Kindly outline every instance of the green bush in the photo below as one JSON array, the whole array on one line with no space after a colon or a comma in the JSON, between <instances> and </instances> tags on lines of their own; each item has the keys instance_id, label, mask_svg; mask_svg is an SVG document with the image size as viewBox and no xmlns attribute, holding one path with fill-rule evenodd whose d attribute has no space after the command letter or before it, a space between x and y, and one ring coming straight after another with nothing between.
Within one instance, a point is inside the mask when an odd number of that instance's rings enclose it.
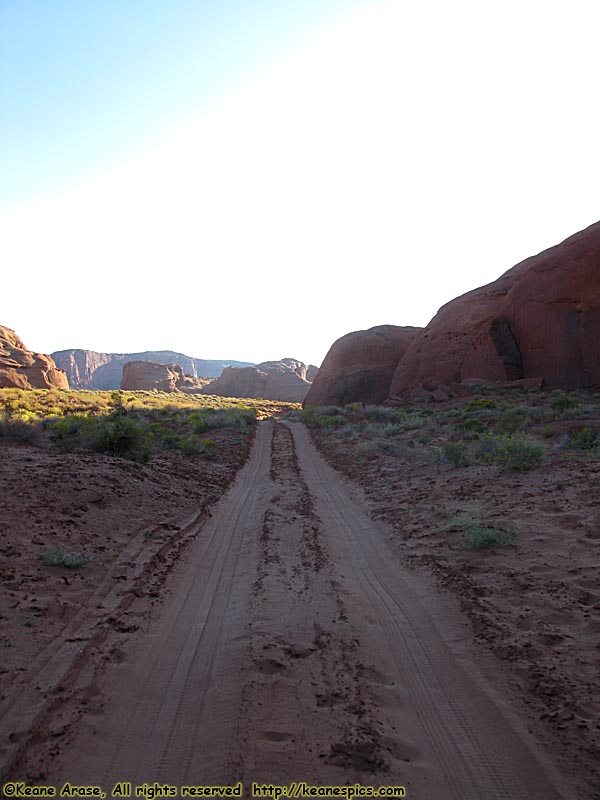
<instances>
[{"instance_id":1,"label":"green bush","mask_svg":"<svg viewBox=\"0 0 600 800\"><path fill-rule=\"evenodd\" d=\"M39 439L39 429L37 424L32 421L28 421L14 417L9 413L3 412L0 416L0 438L6 438L24 444L33 444Z\"/></svg>"},{"instance_id":2,"label":"green bush","mask_svg":"<svg viewBox=\"0 0 600 800\"><path fill-rule=\"evenodd\" d=\"M121 414L113 418L109 417L97 418L87 421L81 432L84 446L93 451L127 458L134 461L145 462L149 460L151 452L150 438L151 434L147 425L134 419L129 415Z\"/></svg>"},{"instance_id":3,"label":"green bush","mask_svg":"<svg viewBox=\"0 0 600 800\"><path fill-rule=\"evenodd\" d=\"M455 425L457 430L468 433L488 433L488 428L486 424L479 419L475 418L469 418Z\"/></svg>"},{"instance_id":4,"label":"green bush","mask_svg":"<svg viewBox=\"0 0 600 800\"><path fill-rule=\"evenodd\" d=\"M502 414L495 425L495 429L499 434L510 435L524 429L530 422L530 420L527 415L522 409L516 408L510 408Z\"/></svg>"},{"instance_id":5,"label":"green bush","mask_svg":"<svg viewBox=\"0 0 600 800\"><path fill-rule=\"evenodd\" d=\"M73 450L80 445L80 435L85 425L90 423L90 419L77 414L70 414L60 418L52 419L45 422L46 429L50 432L51 439L54 445L64 452L68 452Z\"/></svg>"},{"instance_id":6,"label":"green bush","mask_svg":"<svg viewBox=\"0 0 600 800\"><path fill-rule=\"evenodd\" d=\"M574 398L564 394L558 394L554 396L551 402L551 408L556 411L562 412L568 409L572 409L578 405L578 400Z\"/></svg>"},{"instance_id":7,"label":"green bush","mask_svg":"<svg viewBox=\"0 0 600 800\"><path fill-rule=\"evenodd\" d=\"M362 402L354 402L356 403L347 404L344 408L345 412L353 413L357 413L362 411L364 406Z\"/></svg>"},{"instance_id":8,"label":"green bush","mask_svg":"<svg viewBox=\"0 0 600 800\"><path fill-rule=\"evenodd\" d=\"M308 407L302 410L301 415L301 421L310 427L323 428L333 428L340 427L348 423L340 408L330 406L318 408L312 407ZM326 411L331 411L334 410L334 413L327 414Z\"/></svg>"},{"instance_id":9,"label":"green bush","mask_svg":"<svg viewBox=\"0 0 600 800\"><path fill-rule=\"evenodd\" d=\"M193 412L189 418L195 433L201 433L211 430L226 428L232 428L240 430L250 430L256 423L256 411L253 409L242 409L238 408L228 409L221 409L207 408Z\"/></svg>"},{"instance_id":10,"label":"green bush","mask_svg":"<svg viewBox=\"0 0 600 800\"><path fill-rule=\"evenodd\" d=\"M366 405L362 412L362 416L369 421L384 423L391 422L397 422L405 417L405 413L397 408L379 405Z\"/></svg>"},{"instance_id":11,"label":"green bush","mask_svg":"<svg viewBox=\"0 0 600 800\"><path fill-rule=\"evenodd\" d=\"M460 546L465 549L486 549L497 546L507 546L513 543L514 539L514 534L506 530L485 525L475 522L464 529L460 535Z\"/></svg>"},{"instance_id":12,"label":"green bush","mask_svg":"<svg viewBox=\"0 0 600 800\"><path fill-rule=\"evenodd\" d=\"M61 566L70 569L79 569L89 565L92 559L91 556L82 553L78 554L76 553L67 554L60 546L53 549L39 554L39 559L47 566Z\"/></svg>"},{"instance_id":13,"label":"green bush","mask_svg":"<svg viewBox=\"0 0 600 800\"><path fill-rule=\"evenodd\" d=\"M600 446L600 431L590 426L585 426L580 428L574 428L569 431L570 442L569 447L573 449L578 449L589 450Z\"/></svg>"},{"instance_id":14,"label":"green bush","mask_svg":"<svg viewBox=\"0 0 600 800\"><path fill-rule=\"evenodd\" d=\"M545 449L544 444L523 436L514 436L514 437L498 440L494 456L494 461L505 468L515 471L528 471L542 464L545 457Z\"/></svg>"},{"instance_id":15,"label":"green bush","mask_svg":"<svg viewBox=\"0 0 600 800\"><path fill-rule=\"evenodd\" d=\"M404 432L404 425L397 423L385 423L381 428L381 432L384 436L389 437L396 437Z\"/></svg>"},{"instance_id":16,"label":"green bush","mask_svg":"<svg viewBox=\"0 0 600 800\"><path fill-rule=\"evenodd\" d=\"M179 450L185 455L189 457L194 456L202 456L206 458L215 458L218 454L218 450L216 444L212 438L202 439L195 434L191 434L180 439L178 446Z\"/></svg>"},{"instance_id":17,"label":"green bush","mask_svg":"<svg viewBox=\"0 0 600 800\"><path fill-rule=\"evenodd\" d=\"M462 443L458 442L446 442L442 448L443 457L455 468L462 467L467 467L471 462L470 456L466 446Z\"/></svg>"},{"instance_id":18,"label":"green bush","mask_svg":"<svg viewBox=\"0 0 600 800\"><path fill-rule=\"evenodd\" d=\"M466 405L467 410L495 409L496 405L495 401L489 398L479 397L478 398L474 398L468 401Z\"/></svg>"}]
</instances>

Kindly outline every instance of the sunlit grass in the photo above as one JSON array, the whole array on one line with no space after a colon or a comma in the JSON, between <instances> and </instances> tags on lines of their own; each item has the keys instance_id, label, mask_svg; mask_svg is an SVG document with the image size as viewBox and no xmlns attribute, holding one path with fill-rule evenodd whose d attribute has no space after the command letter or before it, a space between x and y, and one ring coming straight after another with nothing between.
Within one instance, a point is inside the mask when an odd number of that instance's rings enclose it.
<instances>
[{"instance_id":1,"label":"sunlit grass","mask_svg":"<svg viewBox=\"0 0 600 800\"><path fill-rule=\"evenodd\" d=\"M109 412L113 407L113 391L69 390L24 390L12 389L0 389L0 410L22 419L38 419L75 414L88 415L98 415ZM175 392L138 391L134 392L120 392L124 406L131 410L163 411L164 414L182 409L189 409L193 411L204 409L226 409L231 408L255 410L258 420L273 416L278 417L288 412L300 409L300 404L258 399L232 398L201 394L188 394Z\"/></svg>"},{"instance_id":2,"label":"sunlit grass","mask_svg":"<svg viewBox=\"0 0 600 800\"><path fill-rule=\"evenodd\" d=\"M154 392L30 390L2 389L0 393L0 437L16 443L41 446L53 446L64 452L87 450L145 463L158 453L170 450L192 457L220 459L227 447L237 446L250 441L258 420L298 411L301 405L258 399L226 398L212 395ZM207 436L208 432L218 434L217 442Z\"/></svg>"}]
</instances>

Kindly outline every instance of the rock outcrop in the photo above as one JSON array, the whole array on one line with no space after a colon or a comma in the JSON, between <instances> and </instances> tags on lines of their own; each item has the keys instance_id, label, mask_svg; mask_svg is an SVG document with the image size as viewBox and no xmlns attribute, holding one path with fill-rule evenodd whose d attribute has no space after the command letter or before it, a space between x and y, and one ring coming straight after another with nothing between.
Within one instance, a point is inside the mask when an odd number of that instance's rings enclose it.
<instances>
[{"instance_id":1,"label":"rock outcrop","mask_svg":"<svg viewBox=\"0 0 600 800\"><path fill-rule=\"evenodd\" d=\"M23 343L13 330L0 325L0 388L41 389L69 389L69 384L65 372L57 367L52 358L48 355L35 353L28 351Z\"/></svg>"},{"instance_id":2,"label":"rock outcrop","mask_svg":"<svg viewBox=\"0 0 600 800\"><path fill-rule=\"evenodd\" d=\"M355 402L376 404L383 403L388 396L393 375L400 360L422 329L414 327L402 327L390 325L382 325L367 330L352 332L338 339L331 347L305 399L305 405L343 405Z\"/></svg>"},{"instance_id":3,"label":"rock outcrop","mask_svg":"<svg viewBox=\"0 0 600 800\"><path fill-rule=\"evenodd\" d=\"M492 283L461 296L443 306L399 361L390 389L389 400L394 403L416 392L452 391L452 385L474 378L492 382L536 381L548 387L600 389L600 223L596 223L559 244L518 264Z\"/></svg>"},{"instance_id":4,"label":"rock outcrop","mask_svg":"<svg viewBox=\"0 0 600 800\"><path fill-rule=\"evenodd\" d=\"M182 366L175 364L160 364L144 361L126 362L123 366L123 373L120 388L124 390L135 391L153 391L199 393L205 385L210 383L209 379L197 378L189 375L185 375Z\"/></svg>"},{"instance_id":5,"label":"rock outcrop","mask_svg":"<svg viewBox=\"0 0 600 800\"><path fill-rule=\"evenodd\" d=\"M307 365L294 359L285 359L278 361L264 362L253 367L239 368L227 367L219 378L203 389L204 393L222 396L235 397L260 398L288 402L302 402L311 386L310 381L306 378L310 374L316 374L317 368L311 365Z\"/></svg>"},{"instance_id":6,"label":"rock outcrop","mask_svg":"<svg viewBox=\"0 0 600 800\"><path fill-rule=\"evenodd\" d=\"M125 354L107 353L78 349L58 351L52 354L57 365L66 371L71 387L77 389L91 389L110 390L120 388L122 379L124 363L138 361L150 362L163 365L172 364L181 366L185 374L195 378L202 377L206 378L219 377L226 366L244 367L249 366L248 362L197 359L172 351L149 351Z\"/></svg>"}]
</instances>

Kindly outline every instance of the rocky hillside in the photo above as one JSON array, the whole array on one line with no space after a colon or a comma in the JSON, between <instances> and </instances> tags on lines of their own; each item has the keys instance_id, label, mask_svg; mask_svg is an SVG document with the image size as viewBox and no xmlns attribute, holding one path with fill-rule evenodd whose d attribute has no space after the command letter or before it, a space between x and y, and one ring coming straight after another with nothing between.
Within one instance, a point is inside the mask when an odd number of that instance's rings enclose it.
<instances>
[{"instance_id":1,"label":"rocky hillside","mask_svg":"<svg viewBox=\"0 0 600 800\"><path fill-rule=\"evenodd\" d=\"M185 374L195 378L210 378L220 376L224 368L228 366L242 367L249 366L248 362L241 362L230 360L209 360L193 358L173 351L148 351L128 354L104 353L79 349L56 351L52 356L59 367L65 370L72 388L79 389L96 389L107 390L118 389L121 385L124 363L135 361L151 362L163 365L168 364L179 365Z\"/></svg>"},{"instance_id":2,"label":"rocky hillside","mask_svg":"<svg viewBox=\"0 0 600 800\"><path fill-rule=\"evenodd\" d=\"M124 390L137 391L142 390L151 391L155 390L169 392L180 391L190 393L197 393L206 385L211 383L210 379L199 378L184 374L183 368L176 364L163 365L145 361L125 362L120 388Z\"/></svg>"},{"instance_id":3,"label":"rocky hillside","mask_svg":"<svg viewBox=\"0 0 600 800\"><path fill-rule=\"evenodd\" d=\"M65 372L57 367L51 356L29 352L15 331L0 325L0 388L43 389L53 388L68 389L69 385Z\"/></svg>"},{"instance_id":4,"label":"rocky hillside","mask_svg":"<svg viewBox=\"0 0 600 800\"><path fill-rule=\"evenodd\" d=\"M330 349L305 399L305 405L344 405L358 401L368 403L379 404L385 401L389 393L391 381L399 361L422 329L414 327L402 327L390 325L382 325L367 330L350 333L337 340Z\"/></svg>"},{"instance_id":5,"label":"rocky hillside","mask_svg":"<svg viewBox=\"0 0 600 800\"><path fill-rule=\"evenodd\" d=\"M371 403L385 400L384 388L391 362L398 356L386 399L392 404L412 398L442 400L464 392L470 381L541 386L555 388L600 390L600 222L572 236L560 244L518 264L491 283L460 296L443 306L424 329L408 329L389 326L348 334L333 345L306 400L311 405L341 404L356 401ZM403 340L407 345L395 350L391 342L384 343L384 331L410 331Z\"/></svg>"},{"instance_id":6,"label":"rocky hillside","mask_svg":"<svg viewBox=\"0 0 600 800\"><path fill-rule=\"evenodd\" d=\"M221 376L204 388L202 392L221 396L257 398L290 402L302 402L311 386L310 378L317 374L317 367L292 359L286 358L279 361L264 362L255 366L242 368L226 367Z\"/></svg>"}]
</instances>

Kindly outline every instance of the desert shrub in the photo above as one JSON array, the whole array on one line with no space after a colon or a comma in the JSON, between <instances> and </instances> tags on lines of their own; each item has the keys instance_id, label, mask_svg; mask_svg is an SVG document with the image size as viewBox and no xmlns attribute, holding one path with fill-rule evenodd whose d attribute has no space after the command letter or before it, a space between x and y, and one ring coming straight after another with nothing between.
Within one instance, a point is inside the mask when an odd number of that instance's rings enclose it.
<instances>
[{"instance_id":1,"label":"desert shrub","mask_svg":"<svg viewBox=\"0 0 600 800\"><path fill-rule=\"evenodd\" d=\"M344 410L342 407L334 405L328 405L326 406L319 406L314 409L317 416L331 416L344 415Z\"/></svg>"},{"instance_id":2,"label":"desert shrub","mask_svg":"<svg viewBox=\"0 0 600 800\"><path fill-rule=\"evenodd\" d=\"M484 549L496 546L507 546L514 542L519 530L513 525L503 525L491 524L486 520L487 510L479 503L473 503L465 510L450 514L445 522L436 530L447 532L458 532L458 543L450 546L452 550L473 549Z\"/></svg>"},{"instance_id":3,"label":"desert shrub","mask_svg":"<svg viewBox=\"0 0 600 800\"><path fill-rule=\"evenodd\" d=\"M211 430L226 428L232 428L240 430L249 430L256 422L256 411L252 409L235 408L231 409L224 409L206 408L193 412L189 417L194 433L198 434Z\"/></svg>"},{"instance_id":4,"label":"desert shrub","mask_svg":"<svg viewBox=\"0 0 600 800\"><path fill-rule=\"evenodd\" d=\"M340 428L346 424L345 418L341 416L329 415L325 415L318 418L318 427L327 429L336 428Z\"/></svg>"},{"instance_id":5,"label":"desert shrub","mask_svg":"<svg viewBox=\"0 0 600 800\"><path fill-rule=\"evenodd\" d=\"M329 407L308 407L302 410L301 415L301 421L310 427L323 428L328 429L335 428L339 428L347 424L347 420L343 414L342 410L337 407L327 406ZM331 410L335 410L335 413L324 413Z\"/></svg>"},{"instance_id":6,"label":"desert shrub","mask_svg":"<svg viewBox=\"0 0 600 800\"><path fill-rule=\"evenodd\" d=\"M47 566L61 566L70 569L79 569L89 565L92 559L91 556L81 553L67 553L61 547L56 547L51 550L40 553L38 558Z\"/></svg>"},{"instance_id":7,"label":"desert shrub","mask_svg":"<svg viewBox=\"0 0 600 800\"><path fill-rule=\"evenodd\" d=\"M572 449L578 449L589 450L600 446L600 430L588 425L578 428L572 428L569 432L570 441L568 446Z\"/></svg>"},{"instance_id":8,"label":"desert shrub","mask_svg":"<svg viewBox=\"0 0 600 800\"><path fill-rule=\"evenodd\" d=\"M545 448L543 444L532 439L522 436L515 436L510 438L500 439L497 443L494 456L494 461L503 467L516 471L527 471L542 464L545 457Z\"/></svg>"},{"instance_id":9,"label":"desert shrub","mask_svg":"<svg viewBox=\"0 0 600 800\"><path fill-rule=\"evenodd\" d=\"M65 452L71 451L80 445L80 434L84 426L89 423L89 419L75 414L70 414L63 417L45 421L45 427L49 432L52 443L62 451Z\"/></svg>"},{"instance_id":10,"label":"desert shrub","mask_svg":"<svg viewBox=\"0 0 600 800\"><path fill-rule=\"evenodd\" d=\"M189 457L194 456L202 456L206 458L215 458L218 454L218 449L214 440L209 438L202 439L194 433L180 438L178 445L178 449L185 455Z\"/></svg>"},{"instance_id":11,"label":"desert shrub","mask_svg":"<svg viewBox=\"0 0 600 800\"><path fill-rule=\"evenodd\" d=\"M466 527L460 534L460 547L466 549L485 549L497 546L507 546L513 543L515 536L510 531L499 528L484 525L478 522L474 522Z\"/></svg>"},{"instance_id":12,"label":"desert shrub","mask_svg":"<svg viewBox=\"0 0 600 800\"><path fill-rule=\"evenodd\" d=\"M495 409L496 405L495 401L489 398L480 397L474 398L468 401L466 405L466 410L473 411L485 409Z\"/></svg>"},{"instance_id":13,"label":"desert shrub","mask_svg":"<svg viewBox=\"0 0 600 800\"><path fill-rule=\"evenodd\" d=\"M558 432L557 428L551 425L545 425L540 428L538 432L540 436L545 439L549 439L555 436Z\"/></svg>"},{"instance_id":14,"label":"desert shrub","mask_svg":"<svg viewBox=\"0 0 600 800\"><path fill-rule=\"evenodd\" d=\"M379 405L366 405L362 411L362 416L366 419L372 421L384 423L397 421L405 416L404 412L396 408Z\"/></svg>"},{"instance_id":15,"label":"desert shrub","mask_svg":"<svg viewBox=\"0 0 600 800\"><path fill-rule=\"evenodd\" d=\"M416 441L420 444L424 445L429 443L432 438L432 432L428 429L423 429L419 431L416 437Z\"/></svg>"},{"instance_id":16,"label":"desert shrub","mask_svg":"<svg viewBox=\"0 0 600 800\"><path fill-rule=\"evenodd\" d=\"M443 458L455 468L469 466L470 462L471 462L469 453L466 446L462 443L458 442L447 442L443 445L442 450Z\"/></svg>"},{"instance_id":17,"label":"desert shrub","mask_svg":"<svg viewBox=\"0 0 600 800\"><path fill-rule=\"evenodd\" d=\"M562 412L575 407L578 405L578 400L574 397L564 394L557 394L552 398L551 407L555 411Z\"/></svg>"},{"instance_id":18,"label":"desert shrub","mask_svg":"<svg viewBox=\"0 0 600 800\"><path fill-rule=\"evenodd\" d=\"M151 452L150 438L151 434L147 425L140 421L133 419L130 415L120 414L114 418L106 417L90 419L81 430L82 443L84 447L93 451L123 457L135 461L145 462L149 460Z\"/></svg>"},{"instance_id":19,"label":"desert shrub","mask_svg":"<svg viewBox=\"0 0 600 800\"><path fill-rule=\"evenodd\" d=\"M499 434L510 435L524 428L530 421L524 410L517 407L513 407L505 411L496 422L495 429Z\"/></svg>"},{"instance_id":20,"label":"desert shrub","mask_svg":"<svg viewBox=\"0 0 600 800\"><path fill-rule=\"evenodd\" d=\"M385 423L381 428L381 433L385 436L390 438L399 436L404 430L403 424L393 423Z\"/></svg>"},{"instance_id":21,"label":"desert shrub","mask_svg":"<svg viewBox=\"0 0 600 800\"><path fill-rule=\"evenodd\" d=\"M347 404L344 408L345 411L351 413L357 413L362 411L363 407L363 402L354 402L356 403Z\"/></svg>"},{"instance_id":22,"label":"desert shrub","mask_svg":"<svg viewBox=\"0 0 600 800\"><path fill-rule=\"evenodd\" d=\"M422 427L425 423L424 419L420 413L413 413L408 415L404 420L398 423L404 431L408 431L417 430Z\"/></svg>"},{"instance_id":23,"label":"desert shrub","mask_svg":"<svg viewBox=\"0 0 600 800\"><path fill-rule=\"evenodd\" d=\"M455 429L467 433L477 433L479 434L488 432L488 428L486 424L479 419L471 417L457 424Z\"/></svg>"},{"instance_id":24,"label":"desert shrub","mask_svg":"<svg viewBox=\"0 0 600 800\"><path fill-rule=\"evenodd\" d=\"M167 450L177 449L179 446L181 440L180 436L176 433L172 431L167 431L160 439L160 448Z\"/></svg>"},{"instance_id":25,"label":"desert shrub","mask_svg":"<svg viewBox=\"0 0 600 800\"><path fill-rule=\"evenodd\" d=\"M39 437L39 429L37 425L34 421L28 421L24 419L15 417L5 411L0 414L0 437L12 440L20 443L29 444L35 443Z\"/></svg>"}]
</instances>

